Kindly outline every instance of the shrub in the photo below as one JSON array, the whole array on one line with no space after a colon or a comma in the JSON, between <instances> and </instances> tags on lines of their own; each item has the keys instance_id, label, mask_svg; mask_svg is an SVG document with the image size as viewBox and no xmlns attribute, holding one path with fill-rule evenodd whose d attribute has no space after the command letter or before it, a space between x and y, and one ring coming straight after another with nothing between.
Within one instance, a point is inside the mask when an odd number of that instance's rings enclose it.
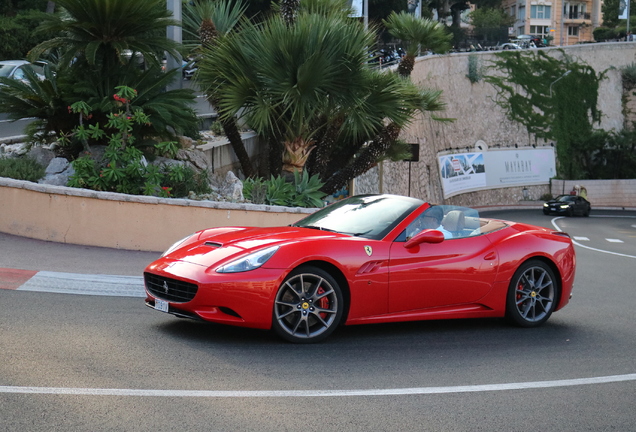
<instances>
[{"instance_id":1,"label":"shrub","mask_svg":"<svg viewBox=\"0 0 636 432\"><path fill-rule=\"evenodd\" d=\"M140 109L132 110L130 102L136 97L137 91L125 86L119 86L114 97L126 110L107 115L108 122L103 130L98 123L84 127L83 118L90 118L89 106L81 101L69 106L69 111L79 115L79 125L72 134L63 137L62 142L67 145L72 141L81 141L87 153L72 162L75 173L69 181L69 186L96 190L167 197L185 197L191 191L197 194L209 193L210 189L207 183L207 173L195 173L193 169L180 165L166 165L160 166L150 165L145 161L142 151L133 145L137 139L132 132L135 124L150 124L149 117ZM91 156L89 140L104 140L108 140L108 145L105 150L102 163L97 161ZM174 142L155 143L154 150L159 153L176 153L177 148Z\"/></svg>"},{"instance_id":2,"label":"shrub","mask_svg":"<svg viewBox=\"0 0 636 432\"><path fill-rule=\"evenodd\" d=\"M244 183L243 193L245 198L256 204L262 204L288 206L295 207L322 207L323 204L322 199L326 194L320 191L323 184L316 175L310 177L305 170L302 174L294 172L294 183L289 183L283 176L271 176L269 180L265 180L261 178L251 179L247 179Z\"/></svg>"},{"instance_id":3,"label":"shrub","mask_svg":"<svg viewBox=\"0 0 636 432\"><path fill-rule=\"evenodd\" d=\"M26 157L22 157L20 158L0 158L0 177L5 177L20 180L24 180L34 182L36 182L44 176L45 172L45 168L33 159Z\"/></svg>"}]
</instances>

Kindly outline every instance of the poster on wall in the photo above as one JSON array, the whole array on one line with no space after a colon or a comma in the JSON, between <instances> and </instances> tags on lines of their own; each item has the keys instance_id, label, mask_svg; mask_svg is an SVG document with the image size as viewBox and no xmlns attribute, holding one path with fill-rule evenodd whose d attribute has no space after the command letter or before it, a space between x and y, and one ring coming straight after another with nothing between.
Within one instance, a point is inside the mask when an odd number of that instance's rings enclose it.
<instances>
[{"instance_id":1,"label":"poster on wall","mask_svg":"<svg viewBox=\"0 0 636 432\"><path fill-rule=\"evenodd\" d=\"M513 186L522 186L542 184L548 184L551 178L556 175L556 170L554 148L531 149L492 150L483 152L477 152L454 154L438 156L441 181L445 198L462 193L484 189L501 188Z\"/></svg>"}]
</instances>

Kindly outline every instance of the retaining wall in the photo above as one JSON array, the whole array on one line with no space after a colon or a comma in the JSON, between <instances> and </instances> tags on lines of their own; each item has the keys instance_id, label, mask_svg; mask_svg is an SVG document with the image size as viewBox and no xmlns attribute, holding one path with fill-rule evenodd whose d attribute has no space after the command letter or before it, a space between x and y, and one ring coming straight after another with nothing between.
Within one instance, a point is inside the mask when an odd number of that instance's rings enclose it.
<instances>
[{"instance_id":1,"label":"retaining wall","mask_svg":"<svg viewBox=\"0 0 636 432\"><path fill-rule=\"evenodd\" d=\"M290 224L315 211L315 209L293 208L274 206L146 197L39 184L0 177L0 232L36 239L75 244L145 251L163 251L177 240L201 229L223 226L281 226Z\"/></svg>"}]
</instances>

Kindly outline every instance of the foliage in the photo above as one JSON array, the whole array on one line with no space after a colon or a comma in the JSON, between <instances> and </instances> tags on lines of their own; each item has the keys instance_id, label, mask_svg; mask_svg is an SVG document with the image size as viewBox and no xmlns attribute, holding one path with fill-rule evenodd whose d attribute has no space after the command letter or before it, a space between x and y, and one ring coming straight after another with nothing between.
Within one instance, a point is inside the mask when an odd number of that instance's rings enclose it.
<instances>
[{"instance_id":1,"label":"foliage","mask_svg":"<svg viewBox=\"0 0 636 432\"><path fill-rule=\"evenodd\" d=\"M45 168L33 159L26 157L22 157L18 158L0 158L0 177L5 177L20 180L24 180L34 182L36 182L45 175Z\"/></svg>"},{"instance_id":2,"label":"foliage","mask_svg":"<svg viewBox=\"0 0 636 432\"><path fill-rule=\"evenodd\" d=\"M601 11L603 19L603 26L606 27L613 28L619 26L621 22L625 22L625 20L619 20L619 8L622 2L624 6L627 0L603 0L601 7ZM636 13L636 0L630 0L630 9L631 13ZM634 23L633 19L631 22Z\"/></svg>"},{"instance_id":3,"label":"foliage","mask_svg":"<svg viewBox=\"0 0 636 432\"><path fill-rule=\"evenodd\" d=\"M406 12L396 13L394 12L383 22L390 34L401 41L404 45L406 55L398 67L398 73L404 76L410 76L413 68L414 59L419 51L431 51L435 53L444 53L450 50L453 36L441 23L431 19L422 19Z\"/></svg>"},{"instance_id":4,"label":"foliage","mask_svg":"<svg viewBox=\"0 0 636 432\"><path fill-rule=\"evenodd\" d=\"M491 42L498 41L507 41L508 28L514 24L515 18L507 13L500 7L490 8L485 7L476 9L468 14L471 22L474 27L474 33L476 38L480 40L484 39Z\"/></svg>"},{"instance_id":5,"label":"foliage","mask_svg":"<svg viewBox=\"0 0 636 432\"><path fill-rule=\"evenodd\" d=\"M479 57L471 53L468 57L468 72L467 76L473 84L479 81L482 77L482 72L481 68L479 64Z\"/></svg>"},{"instance_id":6,"label":"foliage","mask_svg":"<svg viewBox=\"0 0 636 432\"><path fill-rule=\"evenodd\" d=\"M45 80L41 80L30 68L26 67L26 82L0 78L0 83L4 84L3 90L0 94L0 112L8 112L10 120L31 117L36 119L30 126L29 135L56 136L67 135L82 123L83 117L69 111L69 107L83 98L92 114L90 119L84 119L85 127L92 123L105 124L108 120L108 115L122 106L122 102L112 99L112 90L96 94L98 86L96 76L87 76L81 81L76 81L74 72L68 68L58 68L55 72L50 64L44 67ZM173 140L177 133L196 137L198 123L194 112L189 105L194 101L191 91L181 89L165 91L165 86L179 71L164 73L154 70L148 70L135 77L131 76L131 83L137 86L139 93L130 109L144 111L152 121L133 124L131 134L137 138L135 145L142 147L149 144L156 136ZM67 157L75 157L82 147L67 147Z\"/></svg>"},{"instance_id":7,"label":"foliage","mask_svg":"<svg viewBox=\"0 0 636 432\"><path fill-rule=\"evenodd\" d=\"M163 0L148 0L132 2L128 0L56 0L57 5L63 7L66 13L52 16L42 23L42 30L54 33L58 36L34 47L29 57L35 59L48 50L62 47L64 51L60 61L61 65L79 61L102 68L107 73L114 73L120 64L125 63L126 55L138 55L147 63L158 67L164 51L173 56L178 57L177 44L166 36L165 30L167 25L178 25L171 17L171 12L167 10Z\"/></svg>"},{"instance_id":8,"label":"foliage","mask_svg":"<svg viewBox=\"0 0 636 432\"><path fill-rule=\"evenodd\" d=\"M312 208L323 206L322 198L327 195L319 190L324 185L317 176L309 176L305 170L302 174L296 172L294 175L294 183L289 183L283 176L271 176L269 180L265 180L262 178L250 178L245 181L243 191L245 198L256 204L262 204Z\"/></svg>"},{"instance_id":9,"label":"foliage","mask_svg":"<svg viewBox=\"0 0 636 432\"><path fill-rule=\"evenodd\" d=\"M480 8L470 12L469 17L472 25L477 29L481 28L485 29L503 27L508 27L514 24L515 17L508 14L501 8Z\"/></svg>"},{"instance_id":10,"label":"foliage","mask_svg":"<svg viewBox=\"0 0 636 432\"><path fill-rule=\"evenodd\" d=\"M69 181L69 186L104 191L111 191L130 194L154 195L163 197L180 196L187 196L191 190L197 193L209 193L209 187L204 179L205 175L197 174L190 168L179 165L157 167L153 165L148 165L141 151L132 145L136 138L131 134L134 124L150 122L148 116L140 109L132 110L130 102L136 97L136 90L121 85L113 98L124 105L125 110L109 114L104 130L97 123L86 128L82 125L78 126L71 135L62 137L62 144L67 146L71 139L101 141L105 138L109 141L101 162L92 157L90 151L72 162L75 173ZM165 142L154 145L158 153L175 152L175 143ZM86 116L86 104L78 103L70 107L71 112Z\"/></svg>"},{"instance_id":11,"label":"foliage","mask_svg":"<svg viewBox=\"0 0 636 432\"><path fill-rule=\"evenodd\" d=\"M325 191L340 187L350 179L366 171L385 155L387 150L397 137L399 129L410 121L417 112L441 110L440 92L420 89L408 80L394 74L371 69L367 62L367 49L374 44L375 34L365 29L361 23L329 8L310 10L300 12L294 24L290 27L279 17L273 17L258 27L244 22L239 32L219 36L216 45L207 49L200 63L197 79L202 87L208 90L208 96L217 101L216 105L221 121L238 115L270 145L270 172L275 175L281 172L281 160L287 164L284 169L290 173L307 168L310 175L318 175L325 183Z\"/></svg>"},{"instance_id":12,"label":"foliage","mask_svg":"<svg viewBox=\"0 0 636 432\"><path fill-rule=\"evenodd\" d=\"M30 10L20 12L14 16L0 16L0 59L21 59L25 58L32 47L46 40L48 36L42 33L36 33L36 29L47 15L44 11Z\"/></svg>"},{"instance_id":13,"label":"foliage","mask_svg":"<svg viewBox=\"0 0 636 432\"><path fill-rule=\"evenodd\" d=\"M588 65L574 61L562 52L562 59L553 58L542 51L537 52L505 52L497 54L497 60L493 62L493 68L498 70L500 74L485 77L497 90L496 103L505 110L509 118L526 126L528 132L548 140L555 140L559 174L564 178L577 179L584 175L582 159L588 139L593 135L593 122L600 122L601 114L597 106L599 82L605 78L605 71L598 74Z\"/></svg>"}]
</instances>

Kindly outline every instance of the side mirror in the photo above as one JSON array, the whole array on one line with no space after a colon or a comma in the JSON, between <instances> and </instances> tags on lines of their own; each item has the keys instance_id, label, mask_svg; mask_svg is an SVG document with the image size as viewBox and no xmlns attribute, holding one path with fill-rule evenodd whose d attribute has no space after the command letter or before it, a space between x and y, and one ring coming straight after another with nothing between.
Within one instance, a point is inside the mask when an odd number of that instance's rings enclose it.
<instances>
[{"instance_id":1,"label":"side mirror","mask_svg":"<svg viewBox=\"0 0 636 432\"><path fill-rule=\"evenodd\" d=\"M412 248L422 243L430 243L432 244L437 243L441 243L444 239L444 235L441 231L432 229L428 229L420 232L410 239L404 243L404 248L408 249Z\"/></svg>"}]
</instances>

